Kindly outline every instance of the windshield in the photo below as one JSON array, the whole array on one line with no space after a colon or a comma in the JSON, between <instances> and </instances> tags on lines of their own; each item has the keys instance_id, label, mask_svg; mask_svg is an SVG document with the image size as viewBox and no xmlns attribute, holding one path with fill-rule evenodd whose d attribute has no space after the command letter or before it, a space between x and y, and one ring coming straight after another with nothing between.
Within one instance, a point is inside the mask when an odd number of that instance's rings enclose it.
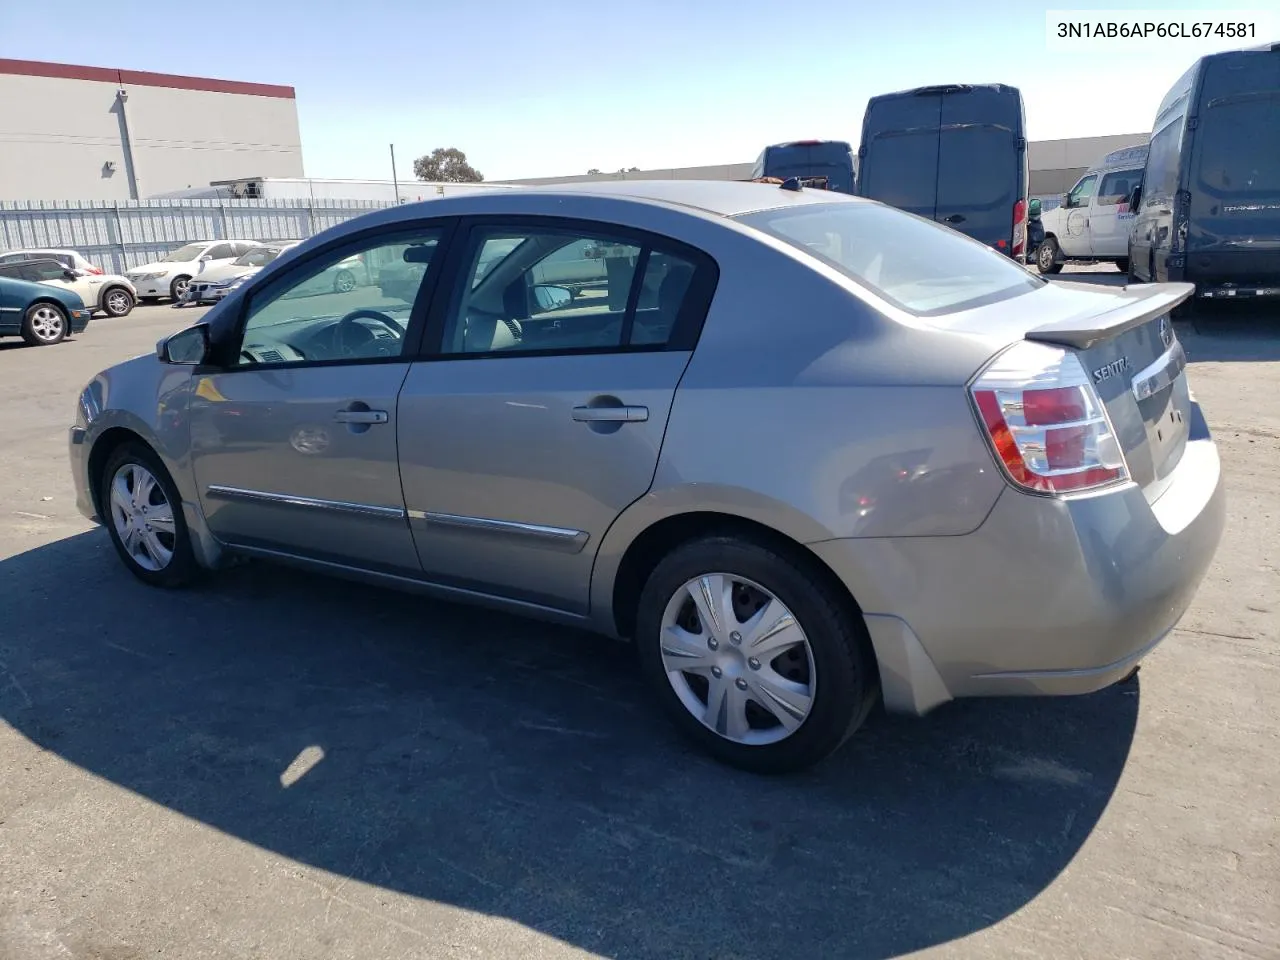
<instances>
[{"instance_id":1,"label":"windshield","mask_svg":"<svg viewBox=\"0 0 1280 960\"><path fill-rule=\"evenodd\" d=\"M744 215L736 219L803 250L899 308L920 316L935 316L1003 300L1038 289L1044 283L1008 257L947 228L879 204L849 202L788 207Z\"/></svg>"},{"instance_id":2,"label":"windshield","mask_svg":"<svg viewBox=\"0 0 1280 960\"><path fill-rule=\"evenodd\" d=\"M205 244L194 243L185 245L162 258L160 262L185 262L197 260L206 248Z\"/></svg>"},{"instance_id":3,"label":"windshield","mask_svg":"<svg viewBox=\"0 0 1280 960\"><path fill-rule=\"evenodd\" d=\"M237 266L263 266L277 258L281 252L280 248L268 247L252 248L233 263Z\"/></svg>"}]
</instances>

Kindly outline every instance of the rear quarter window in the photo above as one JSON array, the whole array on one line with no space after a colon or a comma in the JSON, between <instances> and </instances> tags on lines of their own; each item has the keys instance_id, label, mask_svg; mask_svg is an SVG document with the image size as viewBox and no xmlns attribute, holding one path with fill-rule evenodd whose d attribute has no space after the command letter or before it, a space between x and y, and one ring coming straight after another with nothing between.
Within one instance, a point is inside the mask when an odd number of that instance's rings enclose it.
<instances>
[{"instance_id":1,"label":"rear quarter window","mask_svg":"<svg viewBox=\"0 0 1280 960\"><path fill-rule=\"evenodd\" d=\"M833 268L894 306L920 317L939 316L1015 297L1037 289L1046 283L1004 255L933 222L875 203L849 202L762 211L737 217L738 221L785 242Z\"/></svg>"}]
</instances>

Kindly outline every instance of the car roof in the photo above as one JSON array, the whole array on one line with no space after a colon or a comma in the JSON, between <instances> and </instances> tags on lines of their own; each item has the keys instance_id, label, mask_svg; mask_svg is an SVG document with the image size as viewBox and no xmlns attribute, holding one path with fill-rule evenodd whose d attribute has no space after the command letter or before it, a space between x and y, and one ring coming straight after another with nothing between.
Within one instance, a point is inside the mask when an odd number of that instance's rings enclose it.
<instances>
[{"instance_id":1,"label":"car roof","mask_svg":"<svg viewBox=\"0 0 1280 960\"><path fill-rule=\"evenodd\" d=\"M690 207L725 217L732 217L752 212L780 207L833 202L868 202L845 194L817 189L785 190L778 186L744 181L700 180L620 180L616 181L586 181L547 187L529 187L520 191L520 196L609 196L643 202ZM440 203L438 199L423 203Z\"/></svg>"}]
</instances>

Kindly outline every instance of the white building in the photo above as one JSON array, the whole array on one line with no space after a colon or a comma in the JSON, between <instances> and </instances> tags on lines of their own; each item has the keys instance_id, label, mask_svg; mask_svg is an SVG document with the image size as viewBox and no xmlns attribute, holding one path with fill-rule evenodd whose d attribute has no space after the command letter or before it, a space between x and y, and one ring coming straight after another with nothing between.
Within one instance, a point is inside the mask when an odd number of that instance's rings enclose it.
<instances>
[{"instance_id":1,"label":"white building","mask_svg":"<svg viewBox=\"0 0 1280 960\"><path fill-rule=\"evenodd\" d=\"M127 200L238 177L301 177L304 171L293 87L0 58L0 200Z\"/></svg>"}]
</instances>

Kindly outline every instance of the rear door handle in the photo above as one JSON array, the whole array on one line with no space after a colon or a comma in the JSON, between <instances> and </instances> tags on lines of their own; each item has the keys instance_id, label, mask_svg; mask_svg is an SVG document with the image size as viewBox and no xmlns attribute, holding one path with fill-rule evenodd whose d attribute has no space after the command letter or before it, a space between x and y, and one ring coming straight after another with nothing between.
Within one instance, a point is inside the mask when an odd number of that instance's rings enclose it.
<instances>
[{"instance_id":1,"label":"rear door handle","mask_svg":"<svg viewBox=\"0 0 1280 960\"><path fill-rule=\"evenodd\" d=\"M648 408L644 406L575 406L572 411L573 420L581 422L643 422L648 420L649 414Z\"/></svg>"},{"instance_id":2,"label":"rear door handle","mask_svg":"<svg viewBox=\"0 0 1280 960\"><path fill-rule=\"evenodd\" d=\"M386 424L389 420L389 415L387 411L379 410L340 410L335 413L334 420L339 423L356 424Z\"/></svg>"}]
</instances>

